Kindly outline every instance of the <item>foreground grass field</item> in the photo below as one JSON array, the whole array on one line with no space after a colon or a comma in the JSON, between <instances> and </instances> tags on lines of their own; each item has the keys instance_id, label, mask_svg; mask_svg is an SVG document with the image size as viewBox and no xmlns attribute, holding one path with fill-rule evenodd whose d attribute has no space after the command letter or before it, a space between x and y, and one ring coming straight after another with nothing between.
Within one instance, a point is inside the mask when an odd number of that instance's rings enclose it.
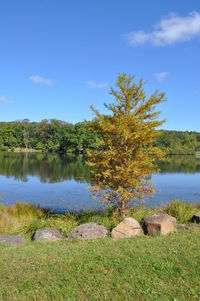
<instances>
[{"instance_id":1,"label":"foreground grass field","mask_svg":"<svg viewBox=\"0 0 200 301\"><path fill-rule=\"evenodd\" d=\"M199 250L200 242L200 225L189 225L175 233L164 237L159 236L155 237L144 236L116 241L105 239L86 241L43 243L28 243L24 246L0 246L0 300L42 300L139 300L200 300L200 254Z\"/></svg>"}]
</instances>

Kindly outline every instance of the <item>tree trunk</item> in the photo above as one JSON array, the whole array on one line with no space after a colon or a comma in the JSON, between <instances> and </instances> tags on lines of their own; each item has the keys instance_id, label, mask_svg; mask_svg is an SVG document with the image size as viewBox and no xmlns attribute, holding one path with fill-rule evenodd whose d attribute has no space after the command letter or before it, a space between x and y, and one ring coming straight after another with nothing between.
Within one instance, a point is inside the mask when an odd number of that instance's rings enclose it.
<instances>
[{"instance_id":1,"label":"tree trunk","mask_svg":"<svg viewBox=\"0 0 200 301\"><path fill-rule=\"evenodd\" d=\"M125 200L122 200L121 203L121 215L123 221L125 217Z\"/></svg>"}]
</instances>

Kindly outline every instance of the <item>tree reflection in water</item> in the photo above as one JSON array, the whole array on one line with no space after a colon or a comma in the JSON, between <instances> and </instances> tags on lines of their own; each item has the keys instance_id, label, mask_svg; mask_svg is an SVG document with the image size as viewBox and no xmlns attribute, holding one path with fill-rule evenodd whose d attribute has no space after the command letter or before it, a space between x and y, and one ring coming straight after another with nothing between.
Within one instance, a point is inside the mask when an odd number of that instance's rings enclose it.
<instances>
[{"instance_id":1,"label":"tree reflection in water","mask_svg":"<svg viewBox=\"0 0 200 301\"><path fill-rule=\"evenodd\" d=\"M54 183L61 182L67 180L74 179L78 182L85 182L89 181L89 171L88 167L84 164L81 158L73 159L75 160L56 154L28 153L12 153L0 152L0 174L9 177L13 176L16 180L27 181L28 176L35 176L39 178L42 183Z\"/></svg>"},{"instance_id":2,"label":"tree reflection in water","mask_svg":"<svg viewBox=\"0 0 200 301\"><path fill-rule=\"evenodd\" d=\"M55 183L62 182L66 180L74 179L78 182L89 182L89 169L80 157L75 159L69 159L69 157L61 156L57 154L29 153L20 153L4 152L0 152L0 174L9 177L13 176L15 180L27 181L29 176L38 177L42 183ZM191 155L189 156L184 155L180 156L171 156L167 162L158 163L160 169L160 173L196 173L200 172L200 159L198 159L194 156Z\"/></svg>"},{"instance_id":3,"label":"tree reflection in water","mask_svg":"<svg viewBox=\"0 0 200 301\"><path fill-rule=\"evenodd\" d=\"M200 158L198 158L194 155L175 155L173 156L169 156L168 160L169 161L157 163L160 169L160 173L186 173L184 174L191 173L199 173L200 171Z\"/></svg>"}]
</instances>

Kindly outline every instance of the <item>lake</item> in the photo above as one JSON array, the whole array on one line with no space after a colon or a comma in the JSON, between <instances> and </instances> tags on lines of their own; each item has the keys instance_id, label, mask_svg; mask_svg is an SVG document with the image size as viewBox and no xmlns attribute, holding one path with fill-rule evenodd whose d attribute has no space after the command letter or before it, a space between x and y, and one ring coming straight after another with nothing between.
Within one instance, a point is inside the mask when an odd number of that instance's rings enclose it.
<instances>
[{"instance_id":1,"label":"lake","mask_svg":"<svg viewBox=\"0 0 200 301\"><path fill-rule=\"evenodd\" d=\"M94 201L88 191L89 173L88 167L84 165L81 159L73 160L54 154L30 153L10 153L0 152L0 202L8 205L13 204L17 201L27 202L60 211L67 210L71 210L75 211L93 209L98 208L98 202ZM155 184L156 193L153 198L147 198L148 204L155 206L170 201L175 198L200 203L200 160L193 156L172 156L169 162L160 165L160 174L152 174L152 180Z\"/></svg>"}]
</instances>

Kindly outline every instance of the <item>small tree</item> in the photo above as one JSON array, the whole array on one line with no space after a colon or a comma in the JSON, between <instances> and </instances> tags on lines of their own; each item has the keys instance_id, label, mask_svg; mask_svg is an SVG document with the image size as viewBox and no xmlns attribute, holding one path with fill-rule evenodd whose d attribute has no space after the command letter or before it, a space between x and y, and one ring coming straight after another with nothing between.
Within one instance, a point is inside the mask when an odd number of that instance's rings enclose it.
<instances>
[{"instance_id":1,"label":"small tree","mask_svg":"<svg viewBox=\"0 0 200 301\"><path fill-rule=\"evenodd\" d=\"M143 82L141 79L138 84L134 82L134 77L123 74L119 74L116 85L119 90L114 90L111 86L111 93L115 98L114 104L104 104L111 114L107 115L100 114L98 111L91 107L96 117L89 125L90 129L98 132L101 147L97 150L88 150L88 165L92 167L91 184L90 188L95 199L99 198L101 203L107 202L120 208L122 218L124 218L126 209L132 199L137 200L141 199L144 195L153 195L154 189L149 176L157 169L155 164L156 160L163 159L165 153L154 145L155 141L160 133L155 129L165 122L157 119L161 111L156 111L156 106L165 100L164 94L157 91L147 99L143 87Z\"/></svg>"}]
</instances>

